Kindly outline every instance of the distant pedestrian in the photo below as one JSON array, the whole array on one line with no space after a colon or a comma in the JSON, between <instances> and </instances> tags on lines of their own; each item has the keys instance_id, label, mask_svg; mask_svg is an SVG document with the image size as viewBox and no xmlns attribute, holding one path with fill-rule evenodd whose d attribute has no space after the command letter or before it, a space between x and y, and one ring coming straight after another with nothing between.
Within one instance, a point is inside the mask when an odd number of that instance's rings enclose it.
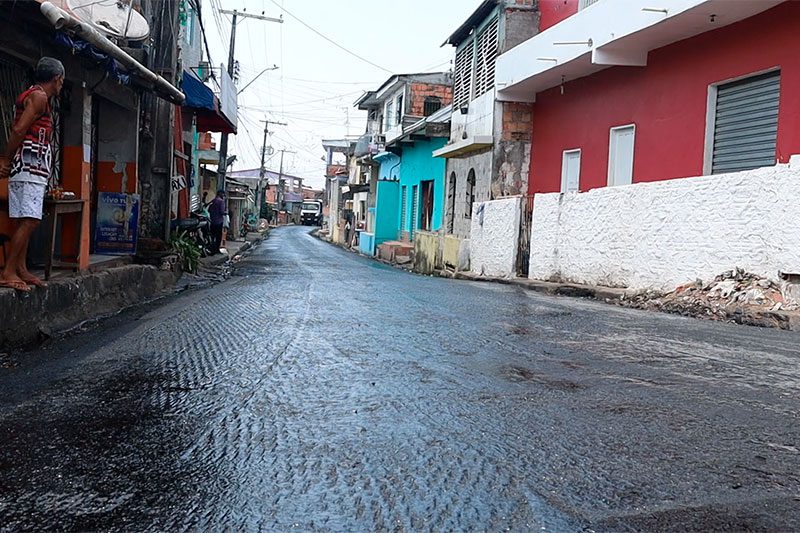
<instances>
[{"instance_id":1,"label":"distant pedestrian","mask_svg":"<svg viewBox=\"0 0 800 533\"><path fill-rule=\"evenodd\" d=\"M222 245L224 248L227 244L227 237L229 233L230 229L230 222L233 215L231 211L225 213L223 220L223 228Z\"/></svg>"},{"instance_id":2,"label":"distant pedestrian","mask_svg":"<svg viewBox=\"0 0 800 533\"><path fill-rule=\"evenodd\" d=\"M35 85L20 94L15 103L15 116L13 125L8 135L6 153L0 160L0 179L9 179L9 215L16 227L11 240L11 249L0 278L0 286L12 288L24 292L29 292L32 286L45 287L45 283L27 270L26 262L29 239L41 221L43 209L43 201L52 170L52 143L53 121L49 100L59 94L64 83L65 71L61 62L53 58L42 57L35 68Z\"/></svg>"},{"instance_id":3,"label":"distant pedestrian","mask_svg":"<svg viewBox=\"0 0 800 533\"><path fill-rule=\"evenodd\" d=\"M220 248L222 240L225 212L226 212L225 199L225 192L222 190L218 190L215 198L211 202L209 208L211 238L212 236L211 254L214 255L220 253Z\"/></svg>"}]
</instances>

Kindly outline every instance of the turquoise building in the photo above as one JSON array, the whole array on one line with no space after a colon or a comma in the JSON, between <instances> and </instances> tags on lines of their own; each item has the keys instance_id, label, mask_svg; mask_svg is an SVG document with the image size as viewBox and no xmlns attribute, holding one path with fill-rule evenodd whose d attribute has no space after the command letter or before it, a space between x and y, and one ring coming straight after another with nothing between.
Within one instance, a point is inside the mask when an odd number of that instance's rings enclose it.
<instances>
[{"instance_id":1,"label":"turquoise building","mask_svg":"<svg viewBox=\"0 0 800 533\"><path fill-rule=\"evenodd\" d=\"M449 138L450 107L449 106L407 128L403 135L388 145L385 151L375 155L373 159L381 164L376 190L374 242L370 243L373 250L382 243L396 240L413 241L415 233L420 230L434 232L438 231L443 223L445 186L446 160L442 158L434 158L432 153L445 146Z\"/></svg>"}]
</instances>

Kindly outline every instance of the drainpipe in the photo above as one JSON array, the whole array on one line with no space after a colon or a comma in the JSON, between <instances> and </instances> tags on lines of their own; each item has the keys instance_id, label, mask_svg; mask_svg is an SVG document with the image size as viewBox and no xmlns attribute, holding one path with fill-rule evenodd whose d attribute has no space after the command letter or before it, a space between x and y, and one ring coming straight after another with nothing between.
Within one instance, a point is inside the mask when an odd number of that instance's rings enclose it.
<instances>
[{"instance_id":1,"label":"drainpipe","mask_svg":"<svg viewBox=\"0 0 800 533\"><path fill-rule=\"evenodd\" d=\"M49 2L43 2L40 9L42 13L57 30L68 29L100 50L108 54L120 63L129 71L151 84L156 92L165 99L177 105L182 104L186 97L183 93L160 76L148 69L88 24L79 20L65 11Z\"/></svg>"}]
</instances>

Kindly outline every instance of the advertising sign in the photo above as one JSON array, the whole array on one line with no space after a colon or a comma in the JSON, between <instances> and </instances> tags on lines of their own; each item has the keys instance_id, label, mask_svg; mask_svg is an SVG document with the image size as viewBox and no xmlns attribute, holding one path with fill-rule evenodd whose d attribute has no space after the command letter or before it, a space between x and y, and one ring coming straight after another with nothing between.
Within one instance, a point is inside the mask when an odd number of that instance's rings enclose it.
<instances>
[{"instance_id":1,"label":"advertising sign","mask_svg":"<svg viewBox=\"0 0 800 533\"><path fill-rule=\"evenodd\" d=\"M135 253L138 229L140 196L133 194L99 192L98 199L95 240L95 252L104 255L126 255Z\"/></svg>"}]
</instances>

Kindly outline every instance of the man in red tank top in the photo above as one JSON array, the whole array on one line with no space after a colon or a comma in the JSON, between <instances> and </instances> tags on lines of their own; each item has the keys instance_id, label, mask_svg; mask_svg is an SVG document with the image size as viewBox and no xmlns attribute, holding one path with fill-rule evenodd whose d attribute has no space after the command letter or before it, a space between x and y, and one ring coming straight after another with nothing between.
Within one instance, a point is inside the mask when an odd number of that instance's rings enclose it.
<instances>
[{"instance_id":1,"label":"man in red tank top","mask_svg":"<svg viewBox=\"0 0 800 533\"><path fill-rule=\"evenodd\" d=\"M51 171L52 159L51 145L53 125L49 100L60 93L64 80L64 68L60 61L45 56L38 62L35 72L35 85L22 93L17 99L15 120L9 135L6 153L0 160L0 179L9 178L9 216L17 225L11 240L11 250L0 277L0 287L7 287L26 292L30 291L32 286L44 287L45 283L27 270L26 262L28 243L31 235L41 221L43 201Z\"/></svg>"}]
</instances>

